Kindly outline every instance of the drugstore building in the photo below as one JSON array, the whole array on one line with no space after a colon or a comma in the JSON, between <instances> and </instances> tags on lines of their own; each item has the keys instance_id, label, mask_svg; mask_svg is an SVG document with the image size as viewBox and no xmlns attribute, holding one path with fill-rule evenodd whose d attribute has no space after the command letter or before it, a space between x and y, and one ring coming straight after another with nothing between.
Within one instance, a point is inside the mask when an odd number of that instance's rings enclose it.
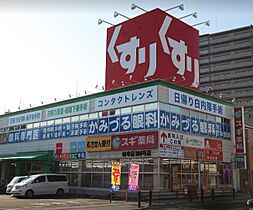
<instances>
[{"instance_id":1,"label":"drugstore building","mask_svg":"<svg viewBox=\"0 0 253 210\"><path fill-rule=\"evenodd\" d=\"M112 27L107 30L106 91L21 111L10 113L0 116L0 165L1 179L8 179L15 175L23 175L48 172L64 173L69 176L70 185L73 190L109 189L111 185L111 173L112 161L118 161L122 164L121 183L120 188L127 188L130 162L140 164L139 189L169 190L174 191L182 189L189 185L196 185L199 190L202 185L206 190L212 188L236 186L236 177L233 172L234 148L235 141L233 133L234 117L234 110L231 104L206 95L199 92L199 73L198 34L195 29L159 9L156 9ZM147 40L147 31L151 40ZM152 22L154 29L149 29Z\"/></svg>"}]
</instances>

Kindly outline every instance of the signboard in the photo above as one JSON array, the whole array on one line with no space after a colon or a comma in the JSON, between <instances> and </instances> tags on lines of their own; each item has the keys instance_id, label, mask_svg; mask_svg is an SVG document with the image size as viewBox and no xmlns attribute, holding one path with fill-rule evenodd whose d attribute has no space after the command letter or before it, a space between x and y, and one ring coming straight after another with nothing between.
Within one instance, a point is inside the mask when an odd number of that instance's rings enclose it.
<instances>
[{"instance_id":1,"label":"signboard","mask_svg":"<svg viewBox=\"0 0 253 210\"><path fill-rule=\"evenodd\" d=\"M9 124L7 125L12 126L26 124L30 123L37 122L41 121L42 117L42 111L37 111L33 112L30 112L9 117Z\"/></svg>"},{"instance_id":2,"label":"signboard","mask_svg":"<svg viewBox=\"0 0 253 210\"><path fill-rule=\"evenodd\" d=\"M86 140L86 151L89 152L95 152L106 151L110 151L111 149L111 136L100 136L96 137L88 137Z\"/></svg>"},{"instance_id":3,"label":"signboard","mask_svg":"<svg viewBox=\"0 0 253 210\"><path fill-rule=\"evenodd\" d=\"M203 137L196 136L190 135L186 135L184 141L184 146L187 147L202 149L204 149L204 141Z\"/></svg>"},{"instance_id":4,"label":"signboard","mask_svg":"<svg viewBox=\"0 0 253 210\"><path fill-rule=\"evenodd\" d=\"M153 86L151 87L143 88L135 90L129 91L124 92L107 96L101 97L95 99L95 110L93 111L99 111L113 109L121 107L130 106L147 103L153 102L157 101L157 86Z\"/></svg>"},{"instance_id":5,"label":"signboard","mask_svg":"<svg viewBox=\"0 0 253 210\"><path fill-rule=\"evenodd\" d=\"M136 133L128 134L124 134L112 136L112 150L133 150L146 149L157 148L158 146L158 132L156 131L152 131L154 132Z\"/></svg>"},{"instance_id":6,"label":"signboard","mask_svg":"<svg viewBox=\"0 0 253 210\"><path fill-rule=\"evenodd\" d=\"M139 164L137 164L131 163L130 166L129 179L128 186L128 190L133 191L137 191L138 189L139 173Z\"/></svg>"},{"instance_id":7,"label":"signboard","mask_svg":"<svg viewBox=\"0 0 253 210\"><path fill-rule=\"evenodd\" d=\"M183 144L184 140L184 135L182 134L169 131L161 130L159 134L160 156L161 157L166 157L179 158L183 158L184 156Z\"/></svg>"},{"instance_id":8,"label":"signboard","mask_svg":"<svg viewBox=\"0 0 253 210\"><path fill-rule=\"evenodd\" d=\"M244 108L242 107L235 107L234 109L234 113L235 131L235 140L236 154L241 154L245 152L245 142L244 125Z\"/></svg>"},{"instance_id":9,"label":"signboard","mask_svg":"<svg viewBox=\"0 0 253 210\"><path fill-rule=\"evenodd\" d=\"M56 160L72 160L85 159L86 157L85 141L74 141L72 142L56 143L56 146L54 158Z\"/></svg>"},{"instance_id":10,"label":"signboard","mask_svg":"<svg viewBox=\"0 0 253 210\"><path fill-rule=\"evenodd\" d=\"M235 158L236 164L236 168L239 169L245 169L245 155L236 155Z\"/></svg>"},{"instance_id":11,"label":"signboard","mask_svg":"<svg viewBox=\"0 0 253 210\"><path fill-rule=\"evenodd\" d=\"M194 117L186 116L183 114L175 113L163 110L160 110L159 117L160 124L160 128L168 129L169 130L180 131L180 130L184 133L194 134L196 136L195 134L200 134L201 136L205 136L221 138L229 140L231 140L231 129L230 124L208 121L205 119L198 118Z\"/></svg>"},{"instance_id":12,"label":"signboard","mask_svg":"<svg viewBox=\"0 0 253 210\"><path fill-rule=\"evenodd\" d=\"M195 90L199 91L199 34L197 30L176 18L159 9L155 9L151 11L131 19L115 26L110 27L107 31L106 73L106 90L114 89L121 86L122 84L127 85L143 82L147 79L160 79L186 87Z\"/></svg>"},{"instance_id":13,"label":"signboard","mask_svg":"<svg viewBox=\"0 0 253 210\"><path fill-rule=\"evenodd\" d=\"M87 113L89 112L89 107L90 101L82 101L84 102L79 102L67 104L68 105L59 106L47 109L46 110L46 114L45 119L48 120L53 119L60 118L64 117L77 115Z\"/></svg>"},{"instance_id":14,"label":"signboard","mask_svg":"<svg viewBox=\"0 0 253 210\"><path fill-rule=\"evenodd\" d=\"M230 118L232 113L232 108L216 102L197 96L180 91L169 88L169 103L173 104L174 105L179 106L190 109L206 113L223 117Z\"/></svg>"},{"instance_id":15,"label":"signboard","mask_svg":"<svg viewBox=\"0 0 253 210\"><path fill-rule=\"evenodd\" d=\"M151 150L135 150L133 151L123 151L122 153L122 157L133 157L131 158L136 157L145 157L149 156L148 157L152 156L152 154Z\"/></svg>"},{"instance_id":16,"label":"signboard","mask_svg":"<svg viewBox=\"0 0 253 210\"><path fill-rule=\"evenodd\" d=\"M223 159L222 142L222 140L213 139L205 138L205 150L204 159L209 160L217 160L222 161Z\"/></svg>"}]
</instances>

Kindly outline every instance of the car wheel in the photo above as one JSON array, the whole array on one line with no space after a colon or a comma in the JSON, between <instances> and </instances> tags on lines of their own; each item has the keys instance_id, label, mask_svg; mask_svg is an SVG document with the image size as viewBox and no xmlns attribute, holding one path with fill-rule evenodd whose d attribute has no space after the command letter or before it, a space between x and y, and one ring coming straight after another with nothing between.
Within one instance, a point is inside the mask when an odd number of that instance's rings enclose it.
<instances>
[{"instance_id":1,"label":"car wheel","mask_svg":"<svg viewBox=\"0 0 253 210\"><path fill-rule=\"evenodd\" d=\"M63 189L58 189L56 193L57 197L63 197L64 195L64 193Z\"/></svg>"},{"instance_id":2,"label":"car wheel","mask_svg":"<svg viewBox=\"0 0 253 210\"><path fill-rule=\"evenodd\" d=\"M28 190L26 193L26 197L29 198L33 198L34 196L34 192L32 190Z\"/></svg>"}]
</instances>

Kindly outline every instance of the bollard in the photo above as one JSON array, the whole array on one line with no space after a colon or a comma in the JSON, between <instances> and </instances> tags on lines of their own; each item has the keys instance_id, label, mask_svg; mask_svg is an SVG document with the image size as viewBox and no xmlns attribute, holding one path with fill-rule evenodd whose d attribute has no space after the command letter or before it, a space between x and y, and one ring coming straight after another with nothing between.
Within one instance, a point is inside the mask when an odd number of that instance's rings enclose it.
<instances>
[{"instance_id":1,"label":"bollard","mask_svg":"<svg viewBox=\"0 0 253 210\"><path fill-rule=\"evenodd\" d=\"M112 193L111 191L109 195L110 203L112 202Z\"/></svg>"},{"instance_id":2,"label":"bollard","mask_svg":"<svg viewBox=\"0 0 253 210\"><path fill-rule=\"evenodd\" d=\"M233 199L235 199L235 190L234 187L232 193L233 191Z\"/></svg>"},{"instance_id":3,"label":"bollard","mask_svg":"<svg viewBox=\"0 0 253 210\"><path fill-rule=\"evenodd\" d=\"M152 191L150 189L149 194L149 208L152 204Z\"/></svg>"},{"instance_id":4,"label":"bollard","mask_svg":"<svg viewBox=\"0 0 253 210\"><path fill-rule=\"evenodd\" d=\"M137 200L138 204L138 208L141 208L141 191L138 191Z\"/></svg>"},{"instance_id":5,"label":"bollard","mask_svg":"<svg viewBox=\"0 0 253 210\"><path fill-rule=\"evenodd\" d=\"M128 190L126 188L125 197L125 201L128 202Z\"/></svg>"},{"instance_id":6,"label":"bollard","mask_svg":"<svg viewBox=\"0 0 253 210\"><path fill-rule=\"evenodd\" d=\"M204 202L204 191L202 187L201 190L201 202Z\"/></svg>"},{"instance_id":7,"label":"bollard","mask_svg":"<svg viewBox=\"0 0 253 210\"><path fill-rule=\"evenodd\" d=\"M213 190L212 188L211 193L212 200L214 200L214 188Z\"/></svg>"},{"instance_id":8,"label":"bollard","mask_svg":"<svg viewBox=\"0 0 253 210\"><path fill-rule=\"evenodd\" d=\"M192 200L192 191L190 187L188 191L189 195L189 202L193 201Z\"/></svg>"}]
</instances>

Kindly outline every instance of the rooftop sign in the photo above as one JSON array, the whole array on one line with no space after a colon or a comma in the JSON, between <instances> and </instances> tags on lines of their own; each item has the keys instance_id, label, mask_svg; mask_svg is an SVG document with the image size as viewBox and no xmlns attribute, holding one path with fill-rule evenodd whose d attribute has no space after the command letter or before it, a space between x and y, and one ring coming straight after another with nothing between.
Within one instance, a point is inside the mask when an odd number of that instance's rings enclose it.
<instances>
[{"instance_id":1,"label":"rooftop sign","mask_svg":"<svg viewBox=\"0 0 253 210\"><path fill-rule=\"evenodd\" d=\"M114 89L122 85L128 85L137 83L152 79L160 79L183 86L190 89L199 91L199 34L197 30L163 11L159 9L156 9L115 26L109 28L107 32L106 72L106 90Z\"/></svg>"}]
</instances>

